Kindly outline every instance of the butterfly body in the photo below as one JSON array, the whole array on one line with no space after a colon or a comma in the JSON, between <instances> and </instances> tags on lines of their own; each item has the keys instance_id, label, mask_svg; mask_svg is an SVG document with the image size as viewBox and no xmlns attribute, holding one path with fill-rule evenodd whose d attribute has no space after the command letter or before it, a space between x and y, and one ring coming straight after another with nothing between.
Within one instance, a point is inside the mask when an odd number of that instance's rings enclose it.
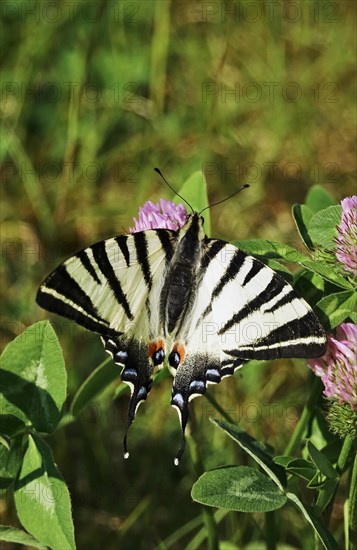
<instances>
[{"instance_id":1,"label":"butterfly body","mask_svg":"<svg viewBox=\"0 0 357 550\"><path fill-rule=\"evenodd\" d=\"M184 449L184 432L188 417L188 404L195 397L205 393L207 385L219 382L250 359L273 359L281 357L311 357L324 355L326 342L324 331L310 307L283 278L259 261L224 241L208 238L204 232L202 216L194 212L179 231L162 229L148 230L101 241L79 252L64 262L42 284L37 295L37 303L46 309L71 319L102 337L105 348L122 368L121 379L130 386L131 392L124 442L124 455L128 456L126 436L139 405L146 400L151 388L153 370L166 364L174 377L171 403L178 411L183 435L180 449L176 459L177 464Z\"/></svg>"},{"instance_id":2,"label":"butterfly body","mask_svg":"<svg viewBox=\"0 0 357 550\"><path fill-rule=\"evenodd\" d=\"M202 247L201 243L205 236L203 229L203 220L196 214L192 214L188 219L183 229L179 231L177 237L176 250L165 274L165 278L160 301L160 306L164 323L164 333L169 334L174 333L179 334L185 318L192 307L197 286L199 282L199 264Z\"/></svg>"}]
</instances>

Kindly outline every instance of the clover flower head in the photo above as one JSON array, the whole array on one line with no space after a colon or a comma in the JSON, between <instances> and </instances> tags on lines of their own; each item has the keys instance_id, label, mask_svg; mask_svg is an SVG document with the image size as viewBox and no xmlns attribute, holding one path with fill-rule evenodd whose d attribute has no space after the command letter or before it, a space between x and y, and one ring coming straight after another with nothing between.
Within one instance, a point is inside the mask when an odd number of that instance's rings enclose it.
<instances>
[{"instance_id":1,"label":"clover flower head","mask_svg":"<svg viewBox=\"0 0 357 550\"><path fill-rule=\"evenodd\" d=\"M354 276L357 276L357 195L345 198L341 201L342 211L342 217L341 222L337 227L338 235L335 240L336 244L336 255L337 259L344 267L345 271L352 272Z\"/></svg>"},{"instance_id":2,"label":"clover flower head","mask_svg":"<svg viewBox=\"0 0 357 550\"><path fill-rule=\"evenodd\" d=\"M308 360L308 364L317 376L321 377L324 387L324 395L338 404L349 404L354 411L357 411L357 325L350 323L342 323L336 330L335 336L328 335L327 353L320 358Z\"/></svg>"},{"instance_id":3,"label":"clover flower head","mask_svg":"<svg viewBox=\"0 0 357 550\"><path fill-rule=\"evenodd\" d=\"M156 204L150 201L146 202L139 210L139 221L134 217L133 219L135 226L129 230L132 233L143 231L150 229L168 229L176 231L180 229L185 224L187 217L187 211L182 203L178 205L170 201L161 198L159 204Z\"/></svg>"}]
</instances>

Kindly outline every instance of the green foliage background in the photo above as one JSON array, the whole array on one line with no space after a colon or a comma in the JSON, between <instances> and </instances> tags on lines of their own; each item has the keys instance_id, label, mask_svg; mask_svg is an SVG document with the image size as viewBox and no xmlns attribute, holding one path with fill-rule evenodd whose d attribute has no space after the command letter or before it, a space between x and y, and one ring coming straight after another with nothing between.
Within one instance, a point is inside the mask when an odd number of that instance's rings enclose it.
<instances>
[{"instance_id":1,"label":"green foliage background","mask_svg":"<svg viewBox=\"0 0 357 550\"><path fill-rule=\"evenodd\" d=\"M99 1L101 2L2 2L3 34L1 118L3 125L1 152L3 184L2 217L2 347L31 323L49 317L33 302L39 282L67 256L88 244L127 230L143 201L172 196L152 169L157 165L177 189L195 170L205 170L211 203L226 196L243 183L250 183L251 189L211 211L213 235L229 240L262 237L296 245L298 239L289 210L293 202L302 202L311 185L318 183L340 199L354 192L355 162L355 3L350 1L242 2ZM82 414L81 420L48 437L59 468L70 488L78 547L156 548L163 540L163 547L182 548L201 525L199 505L191 500L190 489L196 478L187 455L178 469L172 465L179 440L177 414L169 407L170 379L153 388L148 403L141 408L130 435L131 460L122 460L121 440L127 402L126 396L113 403L113 385ZM283 449L294 427L311 382L303 362L283 361L263 366L251 365L213 390L217 402L253 436L272 445L277 454ZM69 403L79 385L105 357L98 338L59 318L52 319L64 351L69 379ZM247 459L224 435L212 430L208 418L215 411L203 397L194 402L196 436L207 468L226 463L244 463ZM262 517L230 514L220 521L220 537L242 545L261 538ZM311 538L301 517L292 508L284 508L281 537L290 523L296 526L286 542L310 549ZM2 523L16 524L15 514L10 504L2 502ZM187 539L174 533L186 525ZM332 518L338 532L342 514Z\"/></svg>"}]
</instances>

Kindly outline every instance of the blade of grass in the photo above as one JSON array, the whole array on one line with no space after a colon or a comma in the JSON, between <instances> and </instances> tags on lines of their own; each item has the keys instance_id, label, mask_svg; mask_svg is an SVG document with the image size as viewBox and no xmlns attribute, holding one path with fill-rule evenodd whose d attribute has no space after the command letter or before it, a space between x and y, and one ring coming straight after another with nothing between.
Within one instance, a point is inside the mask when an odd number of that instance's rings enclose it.
<instances>
[{"instance_id":1,"label":"blade of grass","mask_svg":"<svg viewBox=\"0 0 357 550\"><path fill-rule=\"evenodd\" d=\"M80 96L83 90L81 86L76 86L73 91L73 97L69 102L68 113L67 138L60 184L57 190L55 219L59 220L63 219L66 208L66 199L68 195L69 187L69 183L71 180L70 174L74 174L74 153L78 138L78 128L80 105Z\"/></svg>"},{"instance_id":2,"label":"blade of grass","mask_svg":"<svg viewBox=\"0 0 357 550\"><path fill-rule=\"evenodd\" d=\"M17 136L15 132L13 132L8 142L9 154L13 161L16 167L20 168L20 175L22 175L22 182L33 212L37 220L43 234L50 237L54 235L55 231L55 227L53 223L53 217L44 193L41 187L40 175L36 175L36 171L20 140ZM27 170L22 174L25 166Z\"/></svg>"},{"instance_id":3,"label":"blade of grass","mask_svg":"<svg viewBox=\"0 0 357 550\"><path fill-rule=\"evenodd\" d=\"M229 422L233 424L235 424L235 422L233 418L223 409L212 395L208 392L205 395L206 399L210 402L219 413L224 418Z\"/></svg>"},{"instance_id":4,"label":"blade of grass","mask_svg":"<svg viewBox=\"0 0 357 550\"><path fill-rule=\"evenodd\" d=\"M162 541L160 543L154 550L163 550L171 547L175 544L187 534L198 527L202 524L202 516L198 514L198 516L181 526L168 537Z\"/></svg>"},{"instance_id":5,"label":"blade of grass","mask_svg":"<svg viewBox=\"0 0 357 550\"><path fill-rule=\"evenodd\" d=\"M357 550L357 454L355 454L352 470L348 500L348 521L346 537L346 541L349 541L350 547L349 545L350 550ZM337 465L337 469L342 472L348 456L353 444L353 440L351 436L347 436L346 438L339 457Z\"/></svg>"},{"instance_id":6,"label":"blade of grass","mask_svg":"<svg viewBox=\"0 0 357 550\"><path fill-rule=\"evenodd\" d=\"M321 393L322 386L321 381L318 377L315 377L313 383L310 395L309 396L300 418L292 435L284 451L284 455L288 456L292 456L296 450L300 445L306 432L309 423L314 413L314 409L320 397Z\"/></svg>"},{"instance_id":7,"label":"blade of grass","mask_svg":"<svg viewBox=\"0 0 357 550\"><path fill-rule=\"evenodd\" d=\"M154 25L154 32L151 44L151 62L150 85L150 97L153 101L159 113L162 112L164 105L166 85L166 67L168 52L170 25L170 1L168 0L165 2L155 2Z\"/></svg>"},{"instance_id":8,"label":"blade of grass","mask_svg":"<svg viewBox=\"0 0 357 550\"><path fill-rule=\"evenodd\" d=\"M133 525L138 521L140 517L145 511L151 503L151 497L147 496L142 499L129 515L126 518L120 526L119 530L120 536L124 536Z\"/></svg>"},{"instance_id":9,"label":"blade of grass","mask_svg":"<svg viewBox=\"0 0 357 550\"><path fill-rule=\"evenodd\" d=\"M186 550L198 550L204 547L204 542L207 537L207 531L204 525L200 530L190 542L186 547ZM214 519L217 525L219 524L230 511L225 509L218 509L214 514Z\"/></svg>"}]
</instances>

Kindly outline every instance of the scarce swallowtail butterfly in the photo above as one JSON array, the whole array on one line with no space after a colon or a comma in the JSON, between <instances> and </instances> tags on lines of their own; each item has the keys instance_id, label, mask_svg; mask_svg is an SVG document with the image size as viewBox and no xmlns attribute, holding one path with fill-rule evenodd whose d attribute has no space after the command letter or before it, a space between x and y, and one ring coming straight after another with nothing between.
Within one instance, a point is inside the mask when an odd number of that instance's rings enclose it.
<instances>
[{"instance_id":1,"label":"scarce swallowtail butterfly","mask_svg":"<svg viewBox=\"0 0 357 550\"><path fill-rule=\"evenodd\" d=\"M218 383L251 359L266 360L281 358L311 358L325 354L326 339L323 329L311 308L284 279L263 263L223 240L208 238L205 234L202 216L194 211L178 231L166 229L151 229L108 239L87 247L65 261L44 280L37 294L37 303L47 310L73 320L87 329L100 335L106 350L122 368L121 379L130 386L131 392L123 446L125 459L129 456L127 445L127 431L135 417L139 404L146 400L151 388L153 370L166 364L174 377L171 402L178 412L182 431L181 445L174 462L178 464L185 447L185 430L190 400L205 393L207 385Z\"/></svg>"}]
</instances>

